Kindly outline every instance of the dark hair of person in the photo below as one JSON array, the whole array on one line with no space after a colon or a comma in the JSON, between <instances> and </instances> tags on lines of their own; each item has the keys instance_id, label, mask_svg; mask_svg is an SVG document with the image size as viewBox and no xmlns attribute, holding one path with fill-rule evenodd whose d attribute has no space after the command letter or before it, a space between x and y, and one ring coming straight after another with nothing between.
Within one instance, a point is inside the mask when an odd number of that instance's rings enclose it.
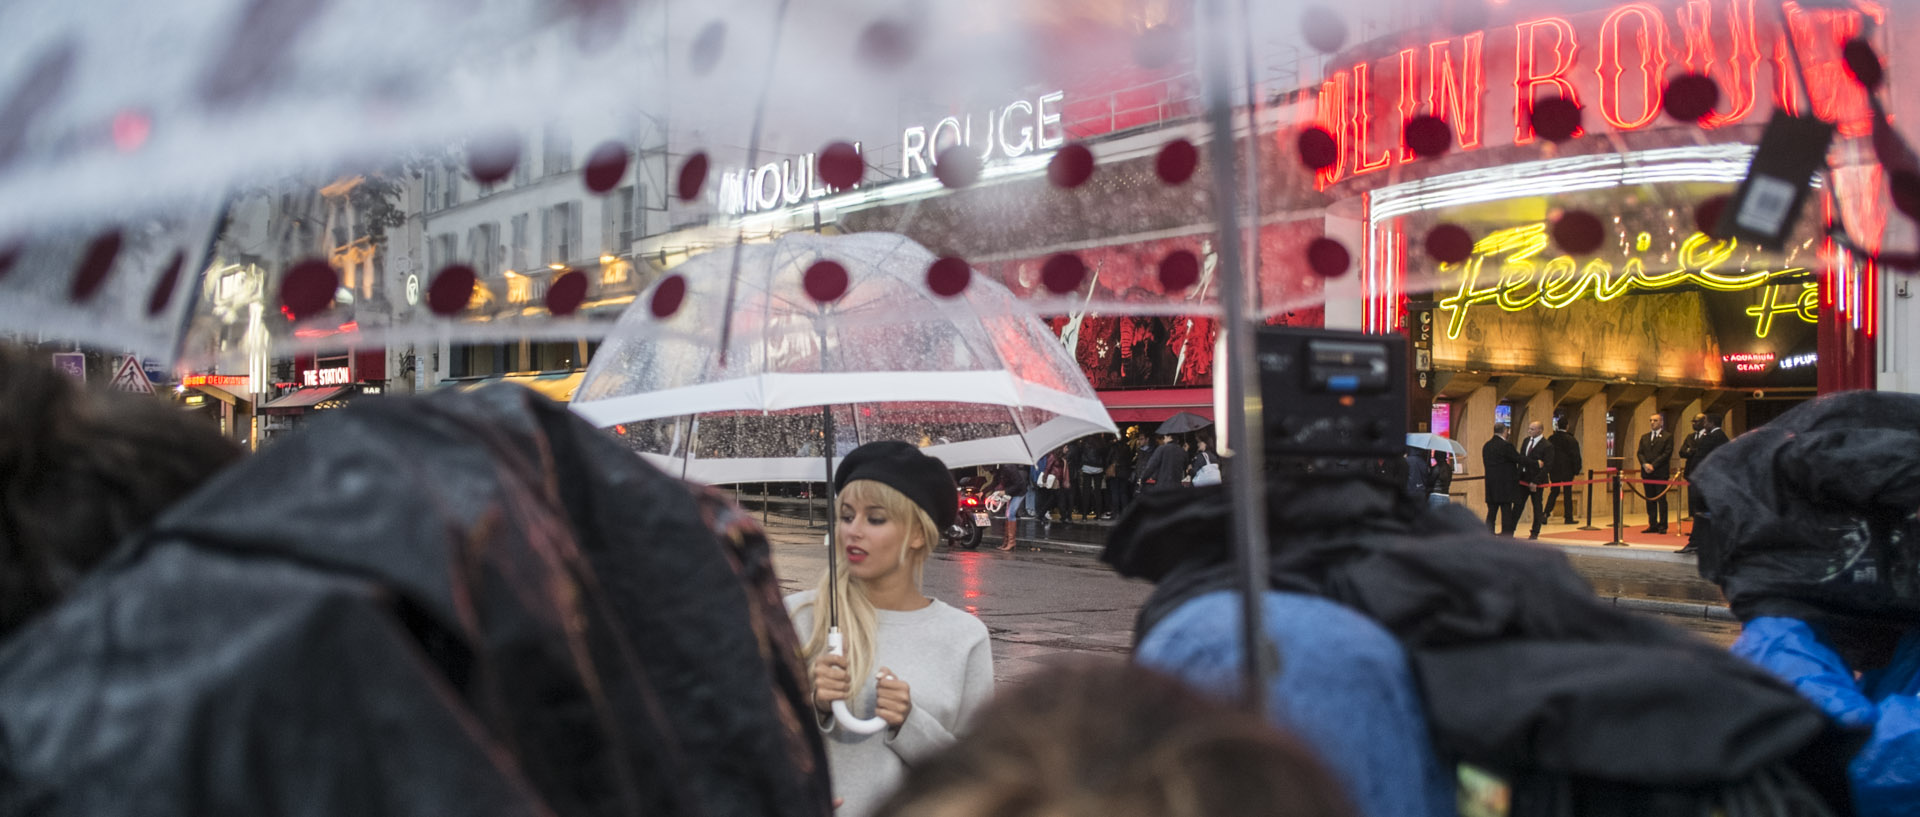
<instances>
[{"instance_id":1,"label":"dark hair of person","mask_svg":"<svg viewBox=\"0 0 1920 817\"><path fill-rule=\"evenodd\" d=\"M161 512L241 455L241 449L211 426L156 398L86 388L82 383L15 348L0 345L0 639L52 605L123 540L147 527Z\"/></svg>"},{"instance_id":2,"label":"dark hair of person","mask_svg":"<svg viewBox=\"0 0 1920 817\"><path fill-rule=\"evenodd\" d=\"M1078 663L1043 673L1000 695L978 716L971 732L941 754L915 765L894 795L876 813L881 817L1094 817L1348 817L1355 813L1344 791L1316 757L1300 743L1257 718L1213 700L1166 676L1132 665Z\"/></svg>"}]
</instances>

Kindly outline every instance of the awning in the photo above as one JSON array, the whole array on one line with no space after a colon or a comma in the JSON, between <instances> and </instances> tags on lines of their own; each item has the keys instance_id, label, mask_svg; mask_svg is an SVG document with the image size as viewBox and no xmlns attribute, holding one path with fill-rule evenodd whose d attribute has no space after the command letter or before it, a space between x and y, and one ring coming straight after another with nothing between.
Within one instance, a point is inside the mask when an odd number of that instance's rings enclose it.
<instances>
[{"instance_id":1,"label":"awning","mask_svg":"<svg viewBox=\"0 0 1920 817\"><path fill-rule=\"evenodd\" d=\"M336 397L348 390L351 386L329 386L304 388L264 404L260 409L260 413L271 415L296 415L306 413L318 404Z\"/></svg>"},{"instance_id":2,"label":"awning","mask_svg":"<svg viewBox=\"0 0 1920 817\"><path fill-rule=\"evenodd\" d=\"M512 374L441 381L440 386L471 390L496 382L514 383L534 390L554 400L561 402L570 402L584 377L585 370L529 374Z\"/></svg>"},{"instance_id":3,"label":"awning","mask_svg":"<svg viewBox=\"0 0 1920 817\"><path fill-rule=\"evenodd\" d=\"M217 386L207 385L197 385L189 387L228 404L237 404L251 402L249 396L231 391Z\"/></svg>"},{"instance_id":4,"label":"awning","mask_svg":"<svg viewBox=\"0 0 1920 817\"><path fill-rule=\"evenodd\" d=\"M1214 420L1213 389L1198 388L1099 391L1097 395L1116 424L1141 423L1159 423L1182 411L1190 412Z\"/></svg>"}]
</instances>

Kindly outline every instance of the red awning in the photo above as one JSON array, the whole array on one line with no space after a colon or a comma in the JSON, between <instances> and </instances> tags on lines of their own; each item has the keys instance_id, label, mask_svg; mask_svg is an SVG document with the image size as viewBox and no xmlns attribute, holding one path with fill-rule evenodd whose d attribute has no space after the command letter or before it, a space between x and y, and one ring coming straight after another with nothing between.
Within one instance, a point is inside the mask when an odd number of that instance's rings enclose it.
<instances>
[{"instance_id":1,"label":"red awning","mask_svg":"<svg viewBox=\"0 0 1920 817\"><path fill-rule=\"evenodd\" d=\"M260 409L260 413L271 415L301 414L306 412L316 405L339 395L351 387L343 386L303 388L265 404Z\"/></svg>"},{"instance_id":2,"label":"red awning","mask_svg":"<svg viewBox=\"0 0 1920 817\"><path fill-rule=\"evenodd\" d=\"M1162 422L1177 413L1184 411L1204 416L1210 420L1214 418L1212 388L1183 388L1178 389L1121 390L1101 391L1097 393L1116 424Z\"/></svg>"}]
</instances>

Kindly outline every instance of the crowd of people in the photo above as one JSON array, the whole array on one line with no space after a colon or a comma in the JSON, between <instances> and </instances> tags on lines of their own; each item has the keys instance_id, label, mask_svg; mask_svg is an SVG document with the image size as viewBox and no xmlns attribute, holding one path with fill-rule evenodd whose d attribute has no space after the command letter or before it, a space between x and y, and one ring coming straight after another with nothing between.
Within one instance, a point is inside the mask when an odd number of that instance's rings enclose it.
<instances>
[{"instance_id":1,"label":"crowd of people","mask_svg":"<svg viewBox=\"0 0 1920 817\"><path fill-rule=\"evenodd\" d=\"M1031 467L1007 463L991 469L983 476L962 477L962 482L978 487L983 494L1005 497L998 510L1005 528L1000 550L1012 550L1018 546L1018 523L1026 517L1037 521L1042 539L1050 535L1053 523L1113 521L1143 492L1220 482L1222 462L1212 451L1209 434L1154 434L1132 425L1120 436L1107 435L1077 439L1042 455Z\"/></svg>"},{"instance_id":2,"label":"crowd of people","mask_svg":"<svg viewBox=\"0 0 1920 817\"><path fill-rule=\"evenodd\" d=\"M1271 550L1261 626L1276 658L1260 719L1227 704L1244 693L1229 493L1194 476L1218 465L1201 442L1125 438L1076 444L995 476L995 488L1085 496L1095 477L1142 488L1114 506L1046 503L1038 512L1120 513L1103 559L1122 575L1153 582L1128 666L1071 665L996 694L990 633L980 619L928 595L922 579L931 553L957 512L958 488L945 464L906 442L873 442L849 452L836 471L831 563L812 589L780 599L764 534L718 494L659 473L559 405L512 385L374 402L346 410L250 457L192 419L137 397L93 391L15 353L0 358L0 815L634 815L1271 815L1388 817L1461 814L1455 770L1471 766L1507 781L1506 814L1910 815L1920 790L1920 630L1908 619L1792 593L1788 579L1744 583L1739 547L1792 541L1858 516L1868 546L1905 554L1920 499L1920 400L1826 398L1777 434L1714 441L1711 417L1683 449L1713 490L1701 509L1732 508L1711 564L1750 627L1732 654L1597 599L1557 551L1513 546L1448 502L1441 456L1401 485L1372 463L1274 461L1265 476ZM1890 452L1852 492L1839 490L1817 441L1852 458L1862 446ZM1540 479L1553 445L1536 423L1506 464ZM1920 600L1895 588L1872 609L1920 613ZM1896 583L1920 577L1906 561L1887 563ZM1812 527L1780 514L1815 507Z\"/></svg>"}]
</instances>

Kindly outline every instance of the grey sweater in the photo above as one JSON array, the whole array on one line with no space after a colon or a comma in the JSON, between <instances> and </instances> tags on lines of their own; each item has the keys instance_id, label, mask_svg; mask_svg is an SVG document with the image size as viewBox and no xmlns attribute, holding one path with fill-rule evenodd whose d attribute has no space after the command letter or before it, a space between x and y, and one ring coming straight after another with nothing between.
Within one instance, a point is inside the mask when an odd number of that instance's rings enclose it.
<instances>
[{"instance_id":1,"label":"grey sweater","mask_svg":"<svg viewBox=\"0 0 1920 817\"><path fill-rule=\"evenodd\" d=\"M837 726L830 716L818 719L828 753L834 796L845 800L834 817L867 817L900 784L908 767L949 745L993 691L993 674L988 629L975 617L937 600L915 612L879 610L875 673L884 666L909 685L911 709L903 727L861 737ZM815 591L808 590L785 598L793 623L804 640L812 631ZM856 716L872 716L875 702L875 685L869 677L851 707Z\"/></svg>"}]
</instances>

